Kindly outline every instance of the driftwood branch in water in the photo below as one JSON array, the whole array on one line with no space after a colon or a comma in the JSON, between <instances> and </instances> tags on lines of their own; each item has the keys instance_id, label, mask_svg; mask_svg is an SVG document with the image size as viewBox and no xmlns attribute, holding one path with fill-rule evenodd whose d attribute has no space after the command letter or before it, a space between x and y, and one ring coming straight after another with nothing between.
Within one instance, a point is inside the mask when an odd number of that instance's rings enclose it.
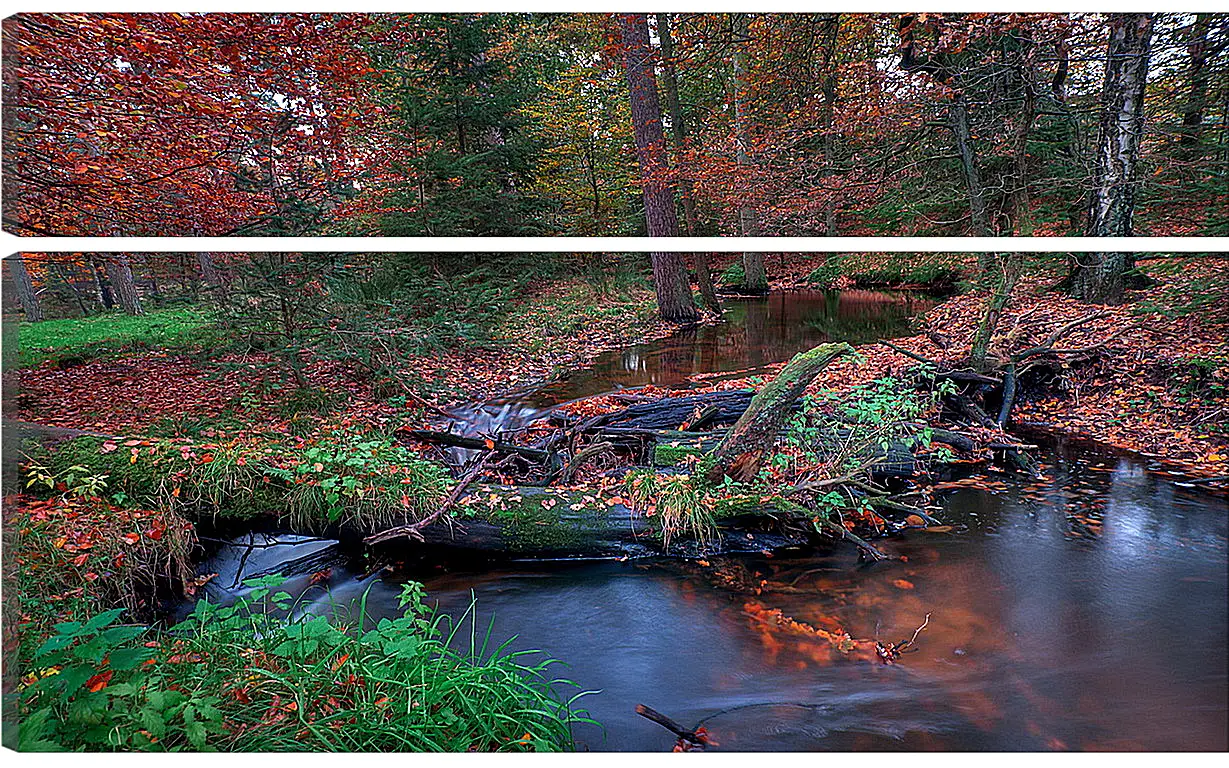
<instances>
[{"instance_id":1,"label":"driftwood branch in water","mask_svg":"<svg viewBox=\"0 0 1229 768\"><path fill-rule=\"evenodd\" d=\"M436 521L451 509L456 503L469 485L481 475L494 453L488 452L460 479L448 497L436 511L416 523L391 528L364 538L364 544L373 545L397 538L407 537L423 541L422 530Z\"/></svg>"},{"instance_id":2,"label":"driftwood branch in water","mask_svg":"<svg viewBox=\"0 0 1229 768\"><path fill-rule=\"evenodd\" d=\"M707 743L705 736L701 733L689 730L667 716L653 709L642 704L637 704L634 711L639 715L659 725L668 730L678 738L696 746L701 746Z\"/></svg>"},{"instance_id":3,"label":"driftwood branch in water","mask_svg":"<svg viewBox=\"0 0 1229 768\"><path fill-rule=\"evenodd\" d=\"M840 357L853 354L854 348L846 343L820 345L807 352L797 355L767 384L756 394L745 411L711 455L711 464L704 478L711 484L719 484L726 475L736 480L746 480L757 472L762 458L773 446L789 412L805 390L830 363Z\"/></svg>"}]
</instances>

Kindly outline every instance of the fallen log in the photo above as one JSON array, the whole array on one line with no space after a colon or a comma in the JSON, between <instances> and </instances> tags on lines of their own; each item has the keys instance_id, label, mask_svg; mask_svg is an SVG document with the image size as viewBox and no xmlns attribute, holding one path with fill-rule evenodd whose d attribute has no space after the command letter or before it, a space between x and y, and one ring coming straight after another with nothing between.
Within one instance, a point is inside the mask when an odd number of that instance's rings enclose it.
<instances>
[{"instance_id":1,"label":"fallen log","mask_svg":"<svg viewBox=\"0 0 1229 768\"><path fill-rule=\"evenodd\" d=\"M621 410L596 416L582 423L576 428L577 432L587 432L608 426L634 427L649 429L678 429L682 424L690 423L696 428L718 424L732 424L744 413L752 401L754 393L749 390L727 390L680 397L671 397L636 403ZM705 416L703 423L696 426L697 416Z\"/></svg>"},{"instance_id":2,"label":"fallen log","mask_svg":"<svg viewBox=\"0 0 1229 768\"><path fill-rule=\"evenodd\" d=\"M451 517L458 525L432 525L419 529L420 544L482 552L497 556L518 557L571 558L649 557L663 555L661 533L652 518L646 518L623 504L610 504L582 491L523 486L474 485L454 508ZM785 530L772 518L745 511L718 521L718 534L704 549L688 542L672 543L668 555L683 557L755 553L805 546L818 540L803 530ZM383 540L385 547L395 543Z\"/></svg>"},{"instance_id":3,"label":"fallen log","mask_svg":"<svg viewBox=\"0 0 1229 768\"><path fill-rule=\"evenodd\" d=\"M705 476L706 481L714 485L719 484L726 475L736 480L745 480L755 475L764 456L773 446L789 412L805 390L826 366L839 357L855 353L853 347L846 343L821 345L809 351L795 356L776 377L759 391L722 442L710 455L711 462Z\"/></svg>"},{"instance_id":4,"label":"fallen log","mask_svg":"<svg viewBox=\"0 0 1229 768\"><path fill-rule=\"evenodd\" d=\"M415 429L402 429L397 432L398 437L434 444L473 450L489 450L501 454L513 454L527 460L539 463L550 463L551 453L544 449L522 446L486 438L459 435L451 432Z\"/></svg>"}]
</instances>

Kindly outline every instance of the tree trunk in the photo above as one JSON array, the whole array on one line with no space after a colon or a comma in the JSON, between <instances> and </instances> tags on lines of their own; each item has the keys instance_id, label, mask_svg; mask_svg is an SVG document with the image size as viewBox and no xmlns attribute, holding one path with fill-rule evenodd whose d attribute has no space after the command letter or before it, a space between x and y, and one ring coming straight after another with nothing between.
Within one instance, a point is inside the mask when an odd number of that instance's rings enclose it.
<instances>
[{"instance_id":1,"label":"tree trunk","mask_svg":"<svg viewBox=\"0 0 1229 768\"><path fill-rule=\"evenodd\" d=\"M970 205L971 229L973 235L979 237L988 237L992 235L988 220L984 187L982 183L970 127L968 109L963 93L957 92L950 109L951 128L954 134L964 176Z\"/></svg>"},{"instance_id":2,"label":"tree trunk","mask_svg":"<svg viewBox=\"0 0 1229 768\"><path fill-rule=\"evenodd\" d=\"M24 256L19 255L3 260L9 269L16 292L27 322L38 322L44 319L41 306L28 271L24 263Z\"/></svg>"},{"instance_id":3,"label":"tree trunk","mask_svg":"<svg viewBox=\"0 0 1229 768\"><path fill-rule=\"evenodd\" d=\"M114 299L109 281L106 276L103 265L95 262L92 265L93 276L99 299L105 310L109 310L114 308Z\"/></svg>"},{"instance_id":4,"label":"tree trunk","mask_svg":"<svg viewBox=\"0 0 1229 768\"><path fill-rule=\"evenodd\" d=\"M1187 79L1188 94L1183 112L1183 129L1180 141L1183 145L1192 146L1198 144L1201 134L1204 113L1207 107L1210 74L1207 68L1209 53L1209 34L1211 26L1212 14L1202 13L1196 15L1196 19L1190 28L1187 46L1189 59Z\"/></svg>"},{"instance_id":5,"label":"tree trunk","mask_svg":"<svg viewBox=\"0 0 1229 768\"><path fill-rule=\"evenodd\" d=\"M693 256L695 265L698 285L700 293L705 305L712 311L716 313L722 313L722 305L716 292L712 277L709 256L703 253L698 253Z\"/></svg>"},{"instance_id":6,"label":"tree trunk","mask_svg":"<svg viewBox=\"0 0 1229 768\"><path fill-rule=\"evenodd\" d=\"M108 280L114 291L123 310L130 315L145 315L134 280L127 255L118 254L113 256L105 257L105 267Z\"/></svg>"},{"instance_id":7,"label":"tree trunk","mask_svg":"<svg viewBox=\"0 0 1229 768\"><path fill-rule=\"evenodd\" d=\"M970 356L970 365L977 373L985 373L987 369L987 357L989 343L1004 308L1010 297L1019 276L1024 256L1018 253L992 254L993 263L997 266L998 278L994 291L988 299L987 304L973 341Z\"/></svg>"},{"instance_id":8,"label":"tree trunk","mask_svg":"<svg viewBox=\"0 0 1229 768\"><path fill-rule=\"evenodd\" d=\"M678 224L673 192L668 180L669 170L652 54L649 42L646 14L620 14L626 78L628 83L633 130L644 198L647 232L650 237L678 237Z\"/></svg>"},{"instance_id":9,"label":"tree trunk","mask_svg":"<svg viewBox=\"0 0 1229 768\"><path fill-rule=\"evenodd\" d=\"M666 553L655 530L655 518L643 518L624 505L586 505L578 491L562 496L542 488L477 485L472 491L481 501L466 505L466 515L453 526L441 520L419 531L425 546L442 546L527 557L659 557ZM807 543L806 535L777 533L769 530L764 518L753 513L722 520L717 537L704 549L707 554L752 553ZM493 497L500 502L489 507L485 501Z\"/></svg>"},{"instance_id":10,"label":"tree trunk","mask_svg":"<svg viewBox=\"0 0 1229 768\"><path fill-rule=\"evenodd\" d=\"M663 69L663 89L670 117L671 131L674 140L675 154L675 166L681 168L683 151L685 151L687 130L680 99L676 63L668 13L657 13L656 17L658 34L660 41ZM686 233L689 236L698 236L698 219L690 181L684 179L680 189L685 217Z\"/></svg>"},{"instance_id":11,"label":"tree trunk","mask_svg":"<svg viewBox=\"0 0 1229 768\"><path fill-rule=\"evenodd\" d=\"M749 41L749 20L747 14L739 13L733 16L733 48L734 100L736 143L736 163L743 168L754 164L751 148L748 108L749 86L747 79L746 45ZM762 253L746 252L743 256L744 276L743 291L752 294L768 293L768 286ZM740 232L745 237L760 237L760 224L758 214L752 205L746 204L739 209Z\"/></svg>"},{"instance_id":12,"label":"tree trunk","mask_svg":"<svg viewBox=\"0 0 1229 768\"><path fill-rule=\"evenodd\" d=\"M626 77L628 84L634 135L643 191L647 229L649 237L676 237L679 233L673 193L668 180L669 171L646 14L620 14ZM660 315L669 321L692 322L699 318L692 298L683 258L678 254L656 252L650 254Z\"/></svg>"},{"instance_id":13,"label":"tree trunk","mask_svg":"<svg viewBox=\"0 0 1229 768\"><path fill-rule=\"evenodd\" d=\"M681 105L673 41L668 13L658 13L656 18L663 62L663 87L670 116L671 130L674 141L676 167L681 168L683 155L686 146L687 128ZM694 259L698 285L703 302L711 311L719 313L723 310L714 288L707 254L694 254ZM680 190L682 199L687 236L699 236L699 226L691 181L683 178Z\"/></svg>"},{"instance_id":14,"label":"tree trunk","mask_svg":"<svg viewBox=\"0 0 1229 768\"><path fill-rule=\"evenodd\" d=\"M684 259L682 255L677 253L650 253L653 271L653 278L659 310L663 319L676 322L695 322L699 316L693 302Z\"/></svg>"},{"instance_id":15,"label":"tree trunk","mask_svg":"<svg viewBox=\"0 0 1229 768\"><path fill-rule=\"evenodd\" d=\"M1134 212L1137 164L1141 137L1144 129L1144 99L1155 14L1112 14L1102 99L1096 176L1090 209L1088 235L1095 237L1128 237L1133 235L1132 222ZM1122 301L1128 272L1134 267L1133 255L1125 253L1083 254L1074 261L1071 279L1073 296L1089 302L1116 304Z\"/></svg>"},{"instance_id":16,"label":"tree trunk","mask_svg":"<svg viewBox=\"0 0 1229 768\"><path fill-rule=\"evenodd\" d=\"M748 479L756 474L764 456L773 446L792 406L825 367L838 357L853 354L855 350L847 343L821 345L807 352L795 356L768 385L756 394L748 408L711 455L705 478L711 484L718 484L727 476L739 481Z\"/></svg>"}]
</instances>

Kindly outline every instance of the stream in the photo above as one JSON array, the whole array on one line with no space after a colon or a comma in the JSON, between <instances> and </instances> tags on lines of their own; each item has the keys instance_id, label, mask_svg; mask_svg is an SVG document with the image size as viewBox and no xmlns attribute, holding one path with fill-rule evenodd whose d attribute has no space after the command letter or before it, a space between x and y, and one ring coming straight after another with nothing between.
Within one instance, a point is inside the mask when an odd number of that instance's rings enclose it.
<instances>
[{"instance_id":1,"label":"stream","mask_svg":"<svg viewBox=\"0 0 1229 768\"><path fill-rule=\"evenodd\" d=\"M714 559L711 568L669 560L505 563L493 570L474 563L415 563L381 575L364 575L363 564L326 540L251 534L218 549L200 571L220 574L205 588L210 600L233 599L241 579L293 567L285 589L301 598L302 612L345 611L364 593L373 617L395 614L403 580L420 580L443 612L460 617L476 598L475 631L521 649L539 649L567 663L554 671L592 693L577 702L605 727L578 726L574 735L579 750L662 751L674 745L674 735L633 713L641 702L690 727L705 725L719 750L1224 750L1229 748L1229 566L1229 517L1225 499L1189 486L1141 458L1108 454L1053 441L1041 455L1045 476L1039 481L997 473L939 485L935 492L947 530L913 531L878 546L907 560L862 566L852 545L804 557ZM606 354L564 381L453 412L474 431L515 428L572 399L644 384L681 386L691 374L732 372L776 363L826 340L859 343L908 333L908 318L934 303L924 297L851 290L843 293L790 293L733 302L724 322ZM901 642L930 620L896 665L848 661L813 634L771 631L757 618L767 608L815 627L841 625L855 637ZM730 589L712 576L717 569L736 571L762 594Z\"/></svg>"}]
</instances>

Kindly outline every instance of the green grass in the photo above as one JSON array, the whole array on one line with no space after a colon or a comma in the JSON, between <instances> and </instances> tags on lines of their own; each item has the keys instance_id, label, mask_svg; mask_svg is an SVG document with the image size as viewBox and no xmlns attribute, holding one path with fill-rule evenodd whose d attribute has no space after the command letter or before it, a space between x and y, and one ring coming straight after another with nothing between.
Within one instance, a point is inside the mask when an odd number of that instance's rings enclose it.
<instances>
[{"instance_id":1,"label":"green grass","mask_svg":"<svg viewBox=\"0 0 1229 768\"><path fill-rule=\"evenodd\" d=\"M137 349L154 348L184 348L206 343L213 316L203 308L181 307L155 310L145 315L136 316L119 313L108 313L85 318L68 318L21 324L18 334L20 351L19 364L22 368L37 366L48 360L65 360L71 358L85 360Z\"/></svg>"},{"instance_id":2,"label":"green grass","mask_svg":"<svg viewBox=\"0 0 1229 768\"><path fill-rule=\"evenodd\" d=\"M402 615L376 620L367 614L364 595L350 621L311 615L282 620L294 604L278 576L247 581L252 592L233 606L200 603L186 620L166 631L116 623L123 610L106 611L83 620L64 622L26 661L16 704L19 724L5 723L5 745L25 751L79 750L96 751L560 751L572 748L571 725L591 721L559 695L575 684L551 676L555 661L536 651L511 652L506 643L495 646L476 624L473 606L457 621L424 607L422 585L409 583L402 593Z\"/></svg>"}]
</instances>

